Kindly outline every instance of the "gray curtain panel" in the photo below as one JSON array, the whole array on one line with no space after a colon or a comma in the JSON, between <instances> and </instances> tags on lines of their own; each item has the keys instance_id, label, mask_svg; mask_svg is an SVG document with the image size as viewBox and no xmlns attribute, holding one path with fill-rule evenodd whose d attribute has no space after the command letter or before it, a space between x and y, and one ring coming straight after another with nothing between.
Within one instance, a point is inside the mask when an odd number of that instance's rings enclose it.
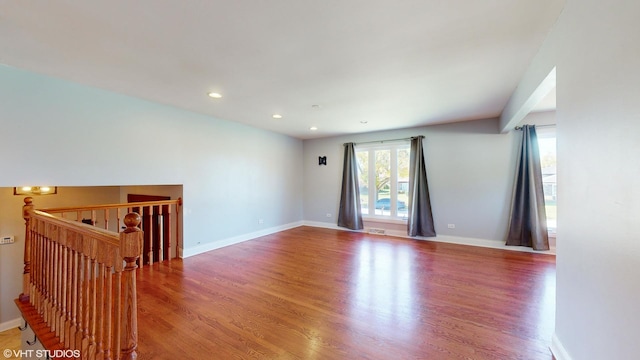
<instances>
[{"instance_id":1,"label":"gray curtain panel","mask_svg":"<svg viewBox=\"0 0 640 360\"><path fill-rule=\"evenodd\" d=\"M549 246L542 178L538 145L535 125L524 125L522 129L522 141L517 161L516 172L506 245L523 246L530 247L536 250L549 250Z\"/></svg>"},{"instance_id":2,"label":"gray curtain panel","mask_svg":"<svg viewBox=\"0 0 640 360\"><path fill-rule=\"evenodd\" d=\"M422 141L424 137L420 136L411 138L410 163L409 186L408 223L407 230L409 236L417 236L432 237L436 236L432 214L424 158Z\"/></svg>"},{"instance_id":3,"label":"gray curtain panel","mask_svg":"<svg viewBox=\"0 0 640 360\"><path fill-rule=\"evenodd\" d=\"M355 143L345 143L342 184L341 195L337 226L345 227L354 230L358 230L363 229L362 212L360 202L357 161L354 147Z\"/></svg>"}]
</instances>

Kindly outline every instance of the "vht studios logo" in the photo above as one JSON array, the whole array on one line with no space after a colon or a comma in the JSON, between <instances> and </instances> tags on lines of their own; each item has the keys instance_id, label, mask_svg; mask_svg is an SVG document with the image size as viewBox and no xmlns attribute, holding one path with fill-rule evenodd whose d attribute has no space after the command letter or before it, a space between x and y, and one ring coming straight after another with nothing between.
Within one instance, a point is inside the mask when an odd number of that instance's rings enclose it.
<instances>
[{"instance_id":1,"label":"vht studios logo","mask_svg":"<svg viewBox=\"0 0 640 360\"><path fill-rule=\"evenodd\" d=\"M80 350L44 350L40 349L36 350L15 350L5 349L3 352L4 357L7 358L13 357L16 358L30 358L34 356L38 358L76 358L80 357Z\"/></svg>"}]
</instances>

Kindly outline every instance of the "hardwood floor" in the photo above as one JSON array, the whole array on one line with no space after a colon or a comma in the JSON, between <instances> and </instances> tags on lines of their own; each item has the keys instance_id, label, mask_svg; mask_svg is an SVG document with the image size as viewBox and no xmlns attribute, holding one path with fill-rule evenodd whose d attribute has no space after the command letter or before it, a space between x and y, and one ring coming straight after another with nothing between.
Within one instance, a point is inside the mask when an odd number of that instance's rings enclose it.
<instances>
[{"instance_id":1,"label":"hardwood floor","mask_svg":"<svg viewBox=\"0 0 640 360\"><path fill-rule=\"evenodd\" d=\"M142 269L138 274L139 359L474 359L552 359L548 346L553 332L555 307L555 256L480 248L307 227L300 227L182 260L161 263Z\"/></svg>"},{"instance_id":2,"label":"hardwood floor","mask_svg":"<svg viewBox=\"0 0 640 360\"><path fill-rule=\"evenodd\" d=\"M12 329L6 330L0 333L0 351L2 351L2 356L0 359L20 359L19 354L20 349L21 351L21 336L20 332L17 327Z\"/></svg>"}]
</instances>

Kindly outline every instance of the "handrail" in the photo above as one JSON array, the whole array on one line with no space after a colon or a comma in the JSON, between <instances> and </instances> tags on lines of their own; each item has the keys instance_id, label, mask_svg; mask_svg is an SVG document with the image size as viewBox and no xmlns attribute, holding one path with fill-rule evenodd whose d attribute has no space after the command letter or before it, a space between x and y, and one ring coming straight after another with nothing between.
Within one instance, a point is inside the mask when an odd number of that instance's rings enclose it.
<instances>
[{"instance_id":1,"label":"handrail","mask_svg":"<svg viewBox=\"0 0 640 360\"><path fill-rule=\"evenodd\" d=\"M113 232L86 224L73 221L62 218L56 217L42 210L32 210L31 218L39 219L51 224L65 228L71 227L76 233L101 239L99 240L114 246L119 246L119 238L118 234Z\"/></svg>"},{"instance_id":2,"label":"handrail","mask_svg":"<svg viewBox=\"0 0 640 360\"><path fill-rule=\"evenodd\" d=\"M26 227L24 265L23 291L16 302L26 320L30 322L37 334L54 334L46 337L49 348L60 347L79 351L83 358L120 359L135 359L137 355L137 329L136 262L142 251L143 232L139 228L140 214L128 213L123 220L127 228L120 234L62 218L34 209L32 198L27 197L23 209Z\"/></svg>"},{"instance_id":3,"label":"handrail","mask_svg":"<svg viewBox=\"0 0 640 360\"><path fill-rule=\"evenodd\" d=\"M40 210L51 214L55 213L96 210L113 209L131 207L142 207L146 206L167 205L176 204L174 205L182 206L182 198L172 200L161 200L157 201L137 202L126 203L112 204L105 204L93 205L70 207L64 207L41 209Z\"/></svg>"}]
</instances>

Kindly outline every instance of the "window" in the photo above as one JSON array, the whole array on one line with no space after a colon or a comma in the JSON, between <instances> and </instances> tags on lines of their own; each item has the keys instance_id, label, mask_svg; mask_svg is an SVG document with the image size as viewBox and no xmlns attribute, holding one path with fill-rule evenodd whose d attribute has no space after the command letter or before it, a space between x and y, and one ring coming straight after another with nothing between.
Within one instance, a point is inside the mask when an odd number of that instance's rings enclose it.
<instances>
[{"instance_id":1,"label":"window","mask_svg":"<svg viewBox=\"0 0 640 360\"><path fill-rule=\"evenodd\" d=\"M541 163L543 186L545 202L545 207L547 219L547 226L550 233L555 233L557 224L557 204L556 206L557 196L556 169L556 133L555 126L551 128L541 128L536 130L538 138L539 152Z\"/></svg>"},{"instance_id":2,"label":"window","mask_svg":"<svg viewBox=\"0 0 640 360\"><path fill-rule=\"evenodd\" d=\"M359 175L358 173L361 207L363 216L376 218L403 219L407 218L410 145L407 141L399 144L360 145L356 147L356 155L358 163Z\"/></svg>"}]
</instances>

